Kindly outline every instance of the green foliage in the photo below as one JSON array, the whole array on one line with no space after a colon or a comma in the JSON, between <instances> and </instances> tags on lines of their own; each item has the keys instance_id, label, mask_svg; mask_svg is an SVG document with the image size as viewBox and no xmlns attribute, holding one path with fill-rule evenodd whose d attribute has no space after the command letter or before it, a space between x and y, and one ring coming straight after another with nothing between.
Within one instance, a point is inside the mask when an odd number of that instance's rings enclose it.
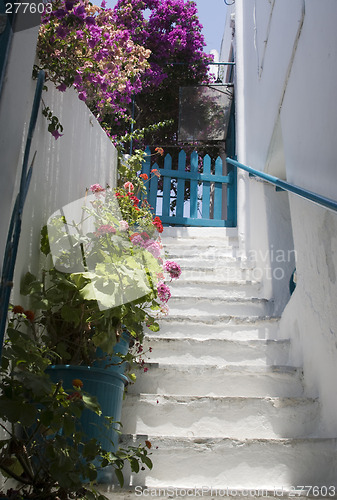
<instances>
[{"instance_id":1,"label":"green foliage","mask_svg":"<svg viewBox=\"0 0 337 500\"><path fill-rule=\"evenodd\" d=\"M73 381L73 392L69 393L64 390L61 382L54 384L44 370L57 358L57 354L47 348L42 340L37 334L34 323L28 319L25 311L17 305L11 312L0 372L1 376L0 391L0 408L2 420L3 437L0 441L0 470L2 474L17 481L16 491L11 490L11 498L40 499L90 499L103 500L107 497L96 492L94 485L98 469L113 467L119 482L123 484L123 468L125 463L130 463L135 472L141 466L153 467L148 454L148 443L118 450L114 453L105 451L97 440L88 438L81 429L80 418L84 410L100 415L101 411L95 398L82 391L80 381ZM106 418L107 426L111 423L111 418Z\"/></svg>"},{"instance_id":2,"label":"green foliage","mask_svg":"<svg viewBox=\"0 0 337 500\"><path fill-rule=\"evenodd\" d=\"M144 324L154 331L160 329L156 321L161 308L157 292L157 283L163 272L160 244L157 240L158 231L162 229L160 221L154 220L146 200L141 201L134 193L140 197L145 190L143 181L137 174L144 160L144 152L138 151L124 161L123 186L115 190L105 189L97 184L90 187L93 194L87 194L80 221L68 223L65 217L53 217L41 231L41 253L45 256L43 269L38 277L27 272L21 281L21 294L29 297L31 309L35 312L36 320L46 346L58 354L55 364L92 365L97 359L98 349L111 356L123 330L127 330L135 342L136 351L142 342ZM128 366L135 368L139 359L139 352L128 353Z\"/></svg>"}]
</instances>

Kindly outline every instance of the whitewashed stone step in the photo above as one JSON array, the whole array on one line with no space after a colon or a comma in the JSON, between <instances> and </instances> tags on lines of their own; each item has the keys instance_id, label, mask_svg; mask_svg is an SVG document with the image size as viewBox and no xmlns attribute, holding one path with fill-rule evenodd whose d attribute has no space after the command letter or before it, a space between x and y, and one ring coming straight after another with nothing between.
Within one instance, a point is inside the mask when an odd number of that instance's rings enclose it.
<instances>
[{"instance_id":1,"label":"whitewashed stone step","mask_svg":"<svg viewBox=\"0 0 337 500\"><path fill-rule=\"evenodd\" d=\"M169 323L182 323L182 326L188 327L192 324L200 323L202 325L222 325L223 327L232 326L243 326L268 322L278 318L270 316L249 316L245 317L240 315L210 315L212 314L207 315L203 314L190 316L185 314L175 314L171 311L168 316L160 319L160 324Z\"/></svg>"},{"instance_id":2,"label":"whitewashed stone step","mask_svg":"<svg viewBox=\"0 0 337 500\"><path fill-rule=\"evenodd\" d=\"M180 243L179 245L164 245L166 258L176 260L180 258L186 259L190 256L196 256L200 258L204 258L217 260L225 257L240 258L242 255L239 249L238 245L232 244L226 244L222 246L211 244L206 240L203 245L198 244L194 243L190 244L184 244Z\"/></svg>"},{"instance_id":3,"label":"whitewashed stone step","mask_svg":"<svg viewBox=\"0 0 337 500\"><path fill-rule=\"evenodd\" d=\"M204 297L188 297L178 298L172 297L169 302L170 316L185 316L189 317L198 316L198 318L210 316L219 316L256 317L271 317L274 307L274 303L265 299L253 298L249 299L241 298L236 298L220 299Z\"/></svg>"},{"instance_id":4,"label":"whitewashed stone step","mask_svg":"<svg viewBox=\"0 0 337 500\"><path fill-rule=\"evenodd\" d=\"M196 280L192 281L181 280L171 281L169 285L172 293L172 297L176 298L191 297L204 297L221 299L254 298L265 298L261 296L261 284L248 282L244 283L232 283L231 285L219 283L205 282Z\"/></svg>"},{"instance_id":5,"label":"whitewashed stone step","mask_svg":"<svg viewBox=\"0 0 337 500\"><path fill-rule=\"evenodd\" d=\"M136 383L129 388L130 394L149 393L167 395L219 396L252 397L278 396L283 397L298 397L303 395L302 370L293 367L275 366L256 366L230 365L220 368L216 366L178 365L150 363L145 366L149 369L146 373L138 372Z\"/></svg>"},{"instance_id":6,"label":"whitewashed stone step","mask_svg":"<svg viewBox=\"0 0 337 500\"><path fill-rule=\"evenodd\" d=\"M154 362L167 364L212 365L218 366L235 365L258 365L262 366L271 365L287 365L289 360L289 350L290 342L288 339L280 340L266 340L262 339L252 340L227 340L209 339L205 340L185 338L178 339L151 335L145 339L144 346L146 352L150 347L152 351L149 355L149 361Z\"/></svg>"},{"instance_id":7,"label":"whitewashed stone step","mask_svg":"<svg viewBox=\"0 0 337 500\"><path fill-rule=\"evenodd\" d=\"M172 338L186 338L187 336L193 339L219 339L237 340L264 339L279 339L279 318L258 319L246 318L235 318L228 316L227 317L199 318L199 321L193 318L174 317L171 315L160 320L160 335ZM153 334L150 331L149 335Z\"/></svg>"},{"instance_id":8,"label":"whitewashed stone step","mask_svg":"<svg viewBox=\"0 0 337 500\"><path fill-rule=\"evenodd\" d=\"M215 258L211 256L194 255L187 248L185 257L179 257L174 259L181 267L184 273L192 268L199 268L203 270L212 269L219 270L220 268L227 269L237 268L240 269L253 269L256 265L256 263L250 260L240 258L231 256L223 256Z\"/></svg>"},{"instance_id":9,"label":"whitewashed stone step","mask_svg":"<svg viewBox=\"0 0 337 500\"><path fill-rule=\"evenodd\" d=\"M236 266L228 267L210 268L199 266L189 266L185 265L183 269L182 273L179 279L182 282L198 281L222 284L222 285L235 283L235 284L257 283L261 281L262 273L260 269L254 268L241 268Z\"/></svg>"},{"instance_id":10,"label":"whitewashed stone step","mask_svg":"<svg viewBox=\"0 0 337 500\"><path fill-rule=\"evenodd\" d=\"M134 475L132 479L133 486L140 485L159 488L168 486L181 488L210 487L214 489L234 488L239 490L250 488L270 490L295 487L300 485L337 486L336 468L337 464L337 440L316 438L302 439L255 439L235 440L227 438L212 439L208 438L174 438L158 437L149 435L148 438L152 444L153 453L151 457L155 465L151 471L146 471ZM130 437L124 435L123 444L133 442Z\"/></svg>"},{"instance_id":11,"label":"whitewashed stone step","mask_svg":"<svg viewBox=\"0 0 337 500\"><path fill-rule=\"evenodd\" d=\"M182 244L202 246L206 243L219 246L233 244L238 245L238 235L237 228L210 228L202 227L204 228L192 227L165 227L163 232L161 235L161 239L164 245L170 245L177 246Z\"/></svg>"},{"instance_id":12,"label":"whitewashed stone step","mask_svg":"<svg viewBox=\"0 0 337 500\"><path fill-rule=\"evenodd\" d=\"M128 395L123 404L122 420L123 424L123 432L127 434L150 434L154 436L193 437L229 437L239 439L252 438L297 438L310 436L316 431L319 415L319 404L317 400L306 398L256 398L222 397L170 396L147 394Z\"/></svg>"}]
</instances>

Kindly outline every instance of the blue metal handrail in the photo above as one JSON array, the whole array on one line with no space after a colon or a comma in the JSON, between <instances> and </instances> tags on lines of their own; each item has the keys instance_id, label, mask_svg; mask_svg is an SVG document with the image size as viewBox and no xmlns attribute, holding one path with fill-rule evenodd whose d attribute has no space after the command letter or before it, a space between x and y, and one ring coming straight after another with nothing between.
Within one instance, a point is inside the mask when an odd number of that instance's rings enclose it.
<instances>
[{"instance_id":1,"label":"blue metal handrail","mask_svg":"<svg viewBox=\"0 0 337 500\"><path fill-rule=\"evenodd\" d=\"M337 212L337 201L334 200L305 189L297 185L292 184L282 180L274 176L270 175L238 162L237 160L228 157L226 159L227 163L246 171L254 176L259 177L270 183L274 185L281 190L284 190L295 194L301 197L327 208Z\"/></svg>"},{"instance_id":2,"label":"blue metal handrail","mask_svg":"<svg viewBox=\"0 0 337 500\"><path fill-rule=\"evenodd\" d=\"M2 349L7 320L7 314L11 290L12 289L14 272L15 265L21 229L23 209L30 182L35 154L29 170L28 165L32 140L34 132L38 114L45 77L45 73L40 71L35 92L26 143L22 167L20 187L12 213L4 256L2 273L0 287L0 358L1 360Z\"/></svg>"}]
</instances>

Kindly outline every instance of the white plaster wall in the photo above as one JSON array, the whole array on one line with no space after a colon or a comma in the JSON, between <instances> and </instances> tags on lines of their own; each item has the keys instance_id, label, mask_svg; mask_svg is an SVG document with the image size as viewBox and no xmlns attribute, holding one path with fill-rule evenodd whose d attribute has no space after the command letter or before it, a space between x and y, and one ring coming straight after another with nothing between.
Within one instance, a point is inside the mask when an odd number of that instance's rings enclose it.
<instances>
[{"instance_id":1,"label":"white plaster wall","mask_svg":"<svg viewBox=\"0 0 337 500\"><path fill-rule=\"evenodd\" d=\"M267 172L326 196L337 199L337 181L336 152L337 106L335 84L337 76L337 35L335 24L337 17L337 3L333 0L318 2L311 0L251 0L235 0L237 78L236 94L238 161ZM289 251L295 249L298 285L283 314L281 322L281 336L292 336L292 362L297 365L303 364L307 393L320 396L322 415L318 434L335 436L337 432L337 399L334 382L337 376L337 321L336 298L337 240L337 215L295 196L279 192L241 173L239 179L239 230L247 253L257 249L263 252L269 249ZM288 300L286 284L264 278L265 293L272 293L278 305L283 305ZM288 273L296 262L289 259Z\"/></svg>"},{"instance_id":2,"label":"white plaster wall","mask_svg":"<svg viewBox=\"0 0 337 500\"><path fill-rule=\"evenodd\" d=\"M337 149L335 135L337 124L337 109L335 85L337 74L337 37L334 21L337 17L337 3L331 0L325 0L323 5L306 1L305 17L291 76L288 85L281 114L281 120L287 176L289 181L328 197L337 200L337 169L336 165ZM298 287L285 312L281 327L296 333L294 359L303 359L306 387L309 392L319 395L322 407L322 415L320 432L325 435L337 435L337 399L334 382L337 376L337 313L336 309L337 229L337 214L291 196L291 214L295 245L297 251ZM317 72L313 60L319 61Z\"/></svg>"},{"instance_id":3,"label":"white plaster wall","mask_svg":"<svg viewBox=\"0 0 337 500\"><path fill-rule=\"evenodd\" d=\"M36 157L33 169L33 174L24 209L22 229L14 282L18 283L23 273L27 271L29 267L32 272L36 271L38 265L40 232L41 228L53 213L65 205L85 196L86 188L95 183L112 186L116 186L117 156L117 151L97 121L84 103L78 99L76 91L71 89L64 93L60 92L48 82L48 92L43 92L43 100L59 119L64 128L63 135L56 141L47 130L47 122L42 113L42 105L40 110L31 150L31 158L36 150ZM36 83L32 81L30 85L31 95L33 95ZM18 286L14 291L16 297L18 292Z\"/></svg>"},{"instance_id":4,"label":"white plaster wall","mask_svg":"<svg viewBox=\"0 0 337 500\"><path fill-rule=\"evenodd\" d=\"M276 145L280 142L278 122L278 115L288 73L288 69L302 11L300 4L290 1L272 3L266 0L247 2L236 0L235 7L236 102L237 152L238 160L247 165L285 178L285 168L282 155ZM277 192L266 184L248 176L245 172L238 170L238 231L242 253L250 257L255 255L257 274L262 280L262 292L264 296L275 300L274 314L279 316L289 299L289 280L295 266L292 232L289 213L288 194ZM282 26L282 33L272 31L275 19L279 19ZM291 9L294 17L287 21ZM294 9L289 8L295 4Z\"/></svg>"}]
</instances>

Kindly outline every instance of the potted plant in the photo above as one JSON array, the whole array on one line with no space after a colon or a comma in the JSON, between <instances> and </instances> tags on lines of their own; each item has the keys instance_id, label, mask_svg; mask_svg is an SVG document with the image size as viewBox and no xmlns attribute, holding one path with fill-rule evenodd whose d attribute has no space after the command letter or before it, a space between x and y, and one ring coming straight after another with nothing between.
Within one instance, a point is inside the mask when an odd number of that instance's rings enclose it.
<instances>
[{"instance_id":1,"label":"potted plant","mask_svg":"<svg viewBox=\"0 0 337 500\"><path fill-rule=\"evenodd\" d=\"M0 399L2 436L0 440L0 470L3 475L13 481L0 495L11 500L40 499L71 500L89 499L105 500L105 496L96 491L94 484L100 471L113 468L122 486L123 483L122 470L125 462L129 462L136 473L141 466L153 467L147 449L150 443L112 452L105 449L97 439L89 438L83 430L81 424L81 417L85 411L99 416L101 411L96 399L87 393L85 383L79 379L74 379L70 390L66 391L61 381L53 382L45 371L54 361L56 354L46 346L40 334L39 326L32 311L25 311L20 305L11 309L1 365ZM109 427L110 421L105 419Z\"/></svg>"},{"instance_id":2,"label":"potted plant","mask_svg":"<svg viewBox=\"0 0 337 500\"><path fill-rule=\"evenodd\" d=\"M74 378L85 379L87 390L96 395L101 406L103 415L115 417L106 442L99 436L101 421L99 416L82 422L88 434L99 440L104 447L113 452L117 450L117 434L126 377L123 372L126 364L132 368L128 372L129 381L136 379L132 369L135 364L144 366L144 353L142 344L144 324L152 331L159 330L158 315L167 313L167 302L170 297L170 291L165 281L180 277L180 267L173 262L164 262L162 255L162 246L158 237L163 228L159 219L153 216L145 199L141 200L144 180L139 176L132 182L127 180L116 190L106 189L95 183L76 206L64 207L62 213L54 214L42 230L41 237L41 249L44 259L40 278L28 272L22 280L21 293L30 298L30 307L34 310L41 329L41 339L57 356L48 370L55 382L62 380L66 390L70 390Z\"/></svg>"}]
</instances>

